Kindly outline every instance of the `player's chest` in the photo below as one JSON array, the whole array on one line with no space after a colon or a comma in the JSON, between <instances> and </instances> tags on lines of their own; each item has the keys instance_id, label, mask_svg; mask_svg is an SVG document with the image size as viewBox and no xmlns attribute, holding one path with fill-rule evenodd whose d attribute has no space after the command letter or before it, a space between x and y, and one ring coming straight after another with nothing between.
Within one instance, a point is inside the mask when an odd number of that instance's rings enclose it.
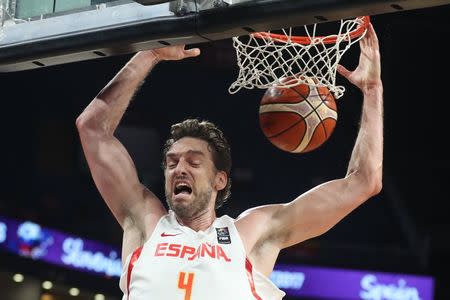
<instances>
[{"instance_id":1,"label":"player's chest","mask_svg":"<svg viewBox=\"0 0 450 300\"><path fill-rule=\"evenodd\" d=\"M247 276L245 272L245 257L241 250L229 244L219 244L212 241L193 242L173 239L169 240L159 240L147 245L134 265L131 278L131 294L153 295L163 293L167 299L208 299L212 290L220 294L223 299L233 299L232 291L242 291L245 295L249 293ZM190 294L193 298L183 298ZM169 296L166 291L171 291Z\"/></svg>"},{"instance_id":2,"label":"player's chest","mask_svg":"<svg viewBox=\"0 0 450 300\"><path fill-rule=\"evenodd\" d=\"M214 266L219 265L231 266L235 263L240 262L245 258L241 248L233 243L220 243L215 236L206 237L202 239L191 240L178 236L172 236L168 238L164 236L160 236L144 246L139 262L135 267L139 265L151 265L155 266L161 264L166 268L171 265L179 267L180 264L187 265L197 265L201 264Z\"/></svg>"}]
</instances>

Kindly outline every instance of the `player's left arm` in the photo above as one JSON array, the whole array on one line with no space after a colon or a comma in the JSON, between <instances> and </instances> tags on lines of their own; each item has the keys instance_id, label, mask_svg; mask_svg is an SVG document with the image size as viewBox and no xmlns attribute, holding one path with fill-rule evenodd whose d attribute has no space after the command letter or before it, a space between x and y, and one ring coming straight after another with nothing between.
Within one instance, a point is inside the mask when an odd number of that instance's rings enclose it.
<instances>
[{"instance_id":1,"label":"player's left arm","mask_svg":"<svg viewBox=\"0 0 450 300\"><path fill-rule=\"evenodd\" d=\"M291 202L285 204L269 205L252 209L244 213L237 221L245 225L241 227L245 236L249 224L265 224L261 226L253 227L253 234L256 235L252 243L246 245L248 251L260 250L262 245L267 245L274 251L290 246L325 233L356 208L367 200L381 191L382 185L383 139L383 89L381 80L380 57L377 37L371 25L366 35L360 42L361 51L359 65L354 71L349 71L340 65L338 72L359 88L363 94L363 100L362 115L358 134L348 166L345 178L330 181L320 185L301 195Z\"/></svg>"}]
</instances>

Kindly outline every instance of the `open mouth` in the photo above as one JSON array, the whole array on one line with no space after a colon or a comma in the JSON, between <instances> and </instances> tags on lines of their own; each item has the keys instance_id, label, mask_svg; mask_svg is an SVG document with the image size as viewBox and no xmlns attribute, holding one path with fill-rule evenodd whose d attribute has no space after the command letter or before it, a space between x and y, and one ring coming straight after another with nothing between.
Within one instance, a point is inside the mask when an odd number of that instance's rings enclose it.
<instances>
[{"instance_id":1,"label":"open mouth","mask_svg":"<svg viewBox=\"0 0 450 300\"><path fill-rule=\"evenodd\" d=\"M188 184L184 183L178 183L180 184L176 184L174 191L175 196L176 195L183 194L190 195L192 193L192 189Z\"/></svg>"}]
</instances>

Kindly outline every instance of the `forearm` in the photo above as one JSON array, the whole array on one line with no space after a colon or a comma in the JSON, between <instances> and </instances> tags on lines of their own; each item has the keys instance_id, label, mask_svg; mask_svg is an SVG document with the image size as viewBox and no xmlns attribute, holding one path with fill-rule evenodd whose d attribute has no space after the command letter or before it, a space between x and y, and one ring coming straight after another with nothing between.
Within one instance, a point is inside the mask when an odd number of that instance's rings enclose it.
<instances>
[{"instance_id":1,"label":"forearm","mask_svg":"<svg viewBox=\"0 0 450 300\"><path fill-rule=\"evenodd\" d=\"M99 93L86 108L80 116L77 122L81 123L90 128L102 129L109 134L113 134L118 125L130 102L139 87L153 67L158 63L158 60L152 51L144 51L136 54L115 76Z\"/></svg>"},{"instance_id":2,"label":"forearm","mask_svg":"<svg viewBox=\"0 0 450 300\"><path fill-rule=\"evenodd\" d=\"M383 156L383 88L381 82L363 91L364 96L360 128L348 167L347 176L352 175L356 175L369 183L376 194L381 187L382 166Z\"/></svg>"}]
</instances>

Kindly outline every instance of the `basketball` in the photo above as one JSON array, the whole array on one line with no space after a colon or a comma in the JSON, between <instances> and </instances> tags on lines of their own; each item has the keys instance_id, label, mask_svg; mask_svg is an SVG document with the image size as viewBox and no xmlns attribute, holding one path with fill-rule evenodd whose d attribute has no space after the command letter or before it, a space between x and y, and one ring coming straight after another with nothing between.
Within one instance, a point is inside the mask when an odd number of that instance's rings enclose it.
<instances>
[{"instance_id":1,"label":"basketball","mask_svg":"<svg viewBox=\"0 0 450 300\"><path fill-rule=\"evenodd\" d=\"M287 88L276 86L269 87L262 98L259 109L259 118L261 130L270 142L281 150L293 153L303 153L311 151L317 148L326 142L332 134L337 121L337 109L335 99L333 95L327 87L316 87L305 84L301 84L293 87ZM306 82L315 83L309 77Z\"/></svg>"}]
</instances>

